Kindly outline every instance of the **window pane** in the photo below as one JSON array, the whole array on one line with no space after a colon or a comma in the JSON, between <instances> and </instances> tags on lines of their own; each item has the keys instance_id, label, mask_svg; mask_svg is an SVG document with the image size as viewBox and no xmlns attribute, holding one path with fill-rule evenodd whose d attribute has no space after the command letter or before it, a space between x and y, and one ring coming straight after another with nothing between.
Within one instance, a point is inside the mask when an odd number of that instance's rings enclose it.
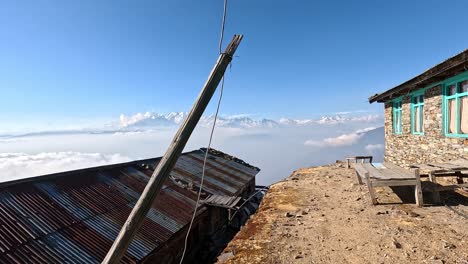
<instances>
[{"instance_id":1,"label":"window pane","mask_svg":"<svg viewBox=\"0 0 468 264\"><path fill-rule=\"evenodd\" d=\"M456 87L455 85L451 85L447 87L448 95L452 95L456 94Z\"/></svg>"},{"instance_id":2,"label":"window pane","mask_svg":"<svg viewBox=\"0 0 468 264\"><path fill-rule=\"evenodd\" d=\"M456 104L455 99L453 99L448 101L448 126L449 124L448 131L450 133L456 133Z\"/></svg>"},{"instance_id":3,"label":"window pane","mask_svg":"<svg viewBox=\"0 0 468 264\"><path fill-rule=\"evenodd\" d=\"M424 102L424 97L425 96L421 95L419 97L419 102L422 103Z\"/></svg>"},{"instance_id":4,"label":"window pane","mask_svg":"<svg viewBox=\"0 0 468 264\"><path fill-rule=\"evenodd\" d=\"M468 81L463 81L465 82L461 82L460 85L460 91L461 93L468 92Z\"/></svg>"},{"instance_id":5,"label":"window pane","mask_svg":"<svg viewBox=\"0 0 468 264\"><path fill-rule=\"evenodd\" d=\"M417 132L421 132L420 121L420 107L415 107L414 116L414 123L413 121L415 128L414 126L414 131Z\"/></svg>"},{"instance_id":6,"label":"window pane","mask_svg":"<svg viewBox=\"0 0 468 264\"><path fill-rule=\"evenodd\" d=\"M420 132L424 132L424 107L423 105L419 107L420 109L420 116L419 114L420 118L419 116L420 120Z\"/></svg>"},{"instance_id":7,"label":"window pane","mask_svg":"<svg viewBox=\"0 0 468 264\"><path fill-rule=\"evenodd\" d=\"M397 114L397 131L400 132L401 132L401 114L400 110Z\"/></svg>"},{"instance_id":8,"label":"window pane","mask_svg":"<svg viewBox=\"0 0 468 264\"><path fill-rule=\"evenodd\" d=\"M468 96L465 96L460 98L460 129L462 134L468 134Z\"/></svg>"}]
</instances>

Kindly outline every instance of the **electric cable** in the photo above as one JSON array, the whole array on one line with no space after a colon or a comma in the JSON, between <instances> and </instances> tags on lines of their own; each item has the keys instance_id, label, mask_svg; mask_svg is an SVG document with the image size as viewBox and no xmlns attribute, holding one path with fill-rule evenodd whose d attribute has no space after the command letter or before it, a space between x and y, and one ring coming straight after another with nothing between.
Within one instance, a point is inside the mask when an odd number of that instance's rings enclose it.
<instances>
[{"instance_id":1,"label":"electric cable","mask_svg":"<svg viewBox=\"0 0 468 264\"><path fill-rule=\"evenodd\" d=\"M197 213L204 181L206 165L213 137L217 119L223 95L225 78L223 73L221 86L220 93L214 118L213 124L211 130L207 148L205 154L202 168L202 172L200 184L198 191L197 198L194 210L187 232L184 243L184 249L179 263L182 264L186 253L187 248L188 240L193 223ZM224 7L222 23L221 35L219 43L219 52L221 55L222 44L224 36L225 21L227 8L227 0L224 0Z\"/></svg>"}]
</instances>

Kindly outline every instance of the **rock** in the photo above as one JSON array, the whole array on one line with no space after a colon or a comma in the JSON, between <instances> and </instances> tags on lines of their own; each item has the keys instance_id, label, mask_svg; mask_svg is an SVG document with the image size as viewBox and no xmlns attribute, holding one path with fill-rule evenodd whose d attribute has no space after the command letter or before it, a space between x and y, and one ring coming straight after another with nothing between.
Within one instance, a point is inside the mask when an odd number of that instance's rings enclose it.
<instances>
[{"instance_id":1,"label":"rock","mask_svg":"<svg viewBox=\"0 0 468 264\"><path fill-rule=\"evenodd\" d=\"M292 177L291 180L299 180L299 178L297 177Z\"/></svg>"},{"instance_id":2,"label":"rock","mask_svg":"<svg viewBox=\"0 0 468 264\"><path fill-rule=\"evenodd\" d=\"M300 255L296 255L295 254L294 259L300 259L303 257Z\"/></svg>"},{"instance_id":3,"label":"rock","mask_svg":"<svg viewBox=\"0 0 468 264\"><path fill-rule=\"evenodd\" d=\"M307 215L309 213L303 210L301 212L302 215Z\"/></svg>"},{"instance_id":4,"label":"rock","mask_svg":"<svg viewBox=\"0 0 468 264\"><path fill-rule=\"evenodd\" d=\"M395 248L400 249L402 248L402 246L399 242L394 239L392 240L392 244Z\"/></svg>"},{"instance_id":5,"label":"rock","mask_svg":"<svg viewBox=\"0 0 468 264\"><path fill-rule=\"evenodd\" d=\"M439 259L437 256L432 256L432 257L426 260L425 263L432 264L444 264L444 261Z\"/></svg>"},{"instance_id":6,"label":"rock","mask_svg":"<svg viewBox=\"0 0 468 264\"><path fill-rule=\"evenodd\" d=\"M286 212L285 215L287 217L292 217L295 215L289 212Z\"/></svg>"},{"instance_id":7,"label":"rock","mask_svg":"<svg viewBox=\"0 0 468 264\"><path fill-rule=\"evenodd\" d=\"M225 262L230 259L234 257L234 256L233 252L224 252L226 253L222 253L218 258L218 262L221 263Z\"/></svg>"},{"instance_id":8,"label":"rock","mask_svg":"<svg viewBox=\"0 0 468 264\"><path fill-rule=\"evenodd\" d=\"M420 215L412 211L411 211L407 214L411 217L419 217Z\"/></svg>"},{"instance_id":9,"label":"rock","mask_svg":"<svg viewBox=\"0 0 468 264\"><path fill-rule=\"evenodd\" d=\"M381 215L388 214L388 211L379 211L375 214L377 215Z\"/></svg>"},{"instance_id":10,"label":"rock","mask_svg":"<svg viewBox=\"0 0 468 264\"><path fill-rule=\"evenodd\" d=\"M447 241L443 240L442 240L444 245L443 246L444 249L455 249L456 247L455 245Z\"/></svg>"},{"instance_id":11,"label":"rock","mask_svg":"<svg viewBox=\"0 0 468 264\"><path fill-rule=\"evenodd\" d=\"M324 196L325 197L327 198L330 197L329 195L325 193Z\"/></svg>"},{"instance_id":12,"label":"rock","mask_svg":"<svg viewBox=\"0 0 468 264\"><path fill-rule=\"evenodd\" d=\"M443 264L445 263L441 260L428 260L424 263L431 264Z\"/></svg>"},{"instance_id":13,"label":"rock","mask_svg":"<svg viewBox=\"0 0 468 264\"><path fill-rule=\"evenodd\" d=\"M362 199L361 197L358 197L354 200L357 201L358 201Z\"/></svg>"}]
</instances>

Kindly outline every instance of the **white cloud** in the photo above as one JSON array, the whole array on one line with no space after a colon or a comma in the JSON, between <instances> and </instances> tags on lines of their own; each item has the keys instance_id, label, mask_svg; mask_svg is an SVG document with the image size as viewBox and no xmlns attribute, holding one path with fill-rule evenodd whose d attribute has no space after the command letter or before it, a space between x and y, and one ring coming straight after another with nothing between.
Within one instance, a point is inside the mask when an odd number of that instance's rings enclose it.
<instances>
[{"instance_id":1,"label":"white cloud","mask_svg":"<svg viewBox=\"0 0 468 264\"><path fill-rule=\"evenodd\" d=\"M1 182L5 181L59 172L91 167L118 163L130 161L130 159L119 154L111 154L107 155L98 153L88 153L70 152L47 152L35 154L17 153L0 153L0 170L2 173L0 179Z\"/></svg>"},{"instance_id":2,"label":"white cloud","mask_svg":"<svg viewBox=\"0 0 468 264\"><path fill-rule=\"evenodd\" d=\"M374 152L383 150L384 149L384 145L382 144L369 144L365 146L365 150L366 150L370 153L374 153Z\"/></svg>"},{"instance_id":3,"label":"white cloud","mask_svg":"<svg viewBox=\"0 0 468 264\"><path fill-rule=\"evenodd\" d=\"M329 146L335 147L340 146L344 146L351 145L355 143L367 132L375 129L375 127L367 127L369 128L360 129L352 133L347 134L343 134L339 136L335 137L329 137L318 141L316 140L308 140L304 142L304 145L311 146L316 146L320 147Z\"/></svg>"},{"instance_id":4,"label":"white cloud","mask_svg":"<svg viewBox=\"0 0 468 264\"><path fill-rule=\"evenodd\" d=\"M321 147L326 146L340 146L351 145L356 142L361 136L362 135L356 133L352 133L350 134L344 134L337 137L327 138L324 139L319 141L315 140L308 140L303 144L310 146L317 146Z\"/></svg>"},{"instance_id":5,"label":"white cloud","mask_svg":"<svg viewBox=\"0 0 468 264\"><path fill-rule=\"evenodd\" d=\"M371 144L383 144L384 138L383 129L366 133L374 127L383 125L381 120L365 117L341 118L337 116L324 119L295 119L289 124L284 120L277 121L266 119L259 119L246 115L220 116L213 140L213 147L238 157L263 169L256 180L260 184L268 184L283 178L299 167L327 164L348 155L366 152L365 146ZM0 137L0 153L4 153L0 160L0 181L70 170L138 159L162 156L178 128L177 124L184 115L176 112L162 115L149 112L122 117L107 126L71 131L46 131L34 133L21 132L16 136L12 135ZM213 115L203 117L186 146L185 152L207 146ZM375 150L376 160L381 160L384 151ZM334 146L325 151L324 146ZM331 122L321 122L327 119ZM319 147L313 148L312 144Z\"/></svg>"}]
</instances>

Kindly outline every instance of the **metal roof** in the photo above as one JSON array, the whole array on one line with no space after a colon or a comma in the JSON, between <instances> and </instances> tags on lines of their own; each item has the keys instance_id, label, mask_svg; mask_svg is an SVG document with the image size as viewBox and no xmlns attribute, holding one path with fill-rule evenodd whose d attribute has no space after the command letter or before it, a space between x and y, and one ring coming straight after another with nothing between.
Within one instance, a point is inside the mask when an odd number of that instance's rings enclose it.
<instances>
[{"instance_id":1,"label":"metal roof","mask_svg":"<svg viewBox=\"0 0 468 264\"><path fill-rule=\"evenodd\" d=\"M423 88L430 84L438 82L462 72L467 71L468 63L468 50L466 50L432 67L421 74L393 88L379 94L375 94L369 98L369 103L378 102L385 102L392 99L408 93L417 89Z\"/></svg>"},{"instance_id":2,"label":"metal roof","mask_svg":"<svg viewBox=\"0 0 468 264\"><path fill-rule=\"evenodd\" d=\"M0 263L99 263L105 256L136 202L160 158L152 159L54 174L0 184ZM200 182L204 151L201 149L181 155L170 177L166 182L122 261L126 263L134 263L139 261L162 245L189 222L194 209L196 196L195 190ZM219 195L239 195L260 170L221 152L210 151L207 166L204 191L205 197L210 194ZM206 207L202 206L197 215L206 211Z\"/></svg>"}]
</instances>

